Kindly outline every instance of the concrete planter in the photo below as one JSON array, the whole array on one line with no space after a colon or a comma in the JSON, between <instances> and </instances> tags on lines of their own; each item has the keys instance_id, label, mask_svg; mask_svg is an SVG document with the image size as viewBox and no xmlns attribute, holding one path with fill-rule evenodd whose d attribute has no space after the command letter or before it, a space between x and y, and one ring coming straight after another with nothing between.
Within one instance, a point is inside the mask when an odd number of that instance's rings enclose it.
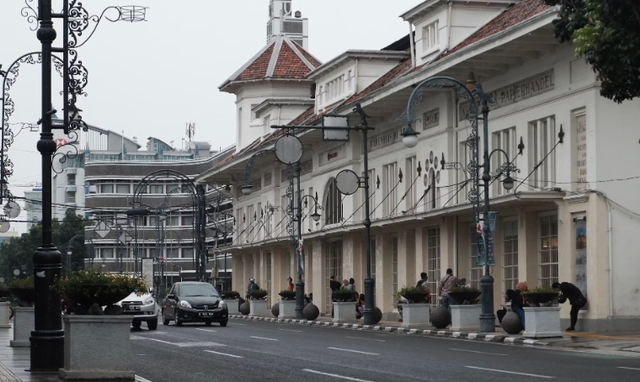
<instances>
[{"instance_id":1,"label":"concrete planter","mask_svg":"<svg viewBox=\"0 0 640 382\"><path fill-rule=\"evenodd\" d=\"M8 302L0 302L0 329L5 328L11 328L10 315L10 303Z\"/></svg>"},{"instance_id":2,"label":"concrete planter","mask_svg":"<svg viewBox=\"0 0 640 382\"><path fill-rule=\"evenodd\" d=\"M478 304L468 304L466 305L451 305L451 330L458 331L480 331L480 323L479 319L482 312L482 305Z\"/></svg>"},{"instance_id":3,"label":"concrete planter","mask_svg":"<svg viewBox=\"0 0 640 382\"><path fill-rule=\"evenodd\" d=\"M130 330L132 317L103 315L98 316L86 315L70 315L64 317L64 367L59 370L59 378L63 380L88 381L114 380L129 381L135 381L135 372L131 369Z\"/></svg>"},{"instance_id":4,"label":"concrete planter","mask_svg":"<svg viewBox=\"0 0 640 382\"><path fill-rule=\"evenodd\" d=\"M281 300L279 303L279 313L278 318L283 319L287 319L296 318L296 311L295 313L296 301L294 300Z\"/></svg>"},{"instance_id":5,"label":"concrete planter","mask_svg":"<svg viewBox=\"0 0 640 382\"><path fill-rule=\"evenodd\" d=\"M226 303L228 311L230 315L238 315L239 313L239 304L238 300L234 299L229 299L231 300L222 300Z\"/></svg>"},{"instance_id":6,"label":"concrete planter","mask_svg":"<svg viewBox=\"0 0 640 382\"><path fill-rule=\"evenodd\" d=\"M356 321L356 307L355 302L333 302L333 307L334 313L333 322L351 322Z\"/></svg>"},{"instance_id":7,"label":"concrete planter","mask_svg":"<svg viewBox=\"0 0 640 382\"><path fill-rule=\"evenodd\" d=\"M10 341L10 347L30 347L30 339L31 333L35 328L35 316L33 307L14 307L14 315L13 319L14 331L13 330L14 339Z\"/></svg>"},{"instance_id":8,"label":"concrete planter","mask_svg":"<svg viewBox=\"0 0 640 382\"><path fill-rule=\"evenodd\" d=\"M426 303L419 303L415 304L402 304L402 327L421 327L428 326L430 321L430 304Z\"/></svg>"},{"instance_id":9,"label":"concrete planter","mask_svg":"<svg viewBox=\"0 0 640 382\"><path fill-rule=\"evenodd\" d=\"M525 329L523 336L527 338L541 338L562 337L560 317L560 307L524 307L525 317Z\"/></svg>"},{"instance_id":10,"label":"concrete planter","mask_svg":"<svg viewBox=\"0 0 640 382\"><path fill-rule=\"evenodd\" d=\"M266 300L249 300L250 307L250 311L249 315L252 316L264 316L268 315L269 311L269 307Z\"/></svg>"}]
</instances>

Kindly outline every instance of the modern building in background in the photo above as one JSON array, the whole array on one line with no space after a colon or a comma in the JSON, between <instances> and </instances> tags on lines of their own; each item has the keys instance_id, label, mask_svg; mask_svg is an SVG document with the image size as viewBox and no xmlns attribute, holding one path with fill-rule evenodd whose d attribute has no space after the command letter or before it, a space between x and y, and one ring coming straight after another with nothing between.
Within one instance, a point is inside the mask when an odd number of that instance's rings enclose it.
<instances>
[{"instance_id":1,"label":"modern building in background","mask_svg":"<svg viewBox=\"0 0 640 382\"><path fill-rule=\"evenodd\" d=\"M26 225L27 233L33 225L38 224L42 219L42 188L33 188L29 191L24 191L25 202L24 207L26 214Z\"/></svg>"},{"instance_id":2,"label":"modern building in background","mask_svg":"<svg viewBox=\"0 0 640 382\"><path fill-rule=\"evenodd\" d=\"M62 219L68 210L85 217L89 224L85 231L85 243L88 247L85 266L112 272L142 272L142 259L152 259L155 264L153 283L159 286L186 279L195 279L198 258L194 217L197 208L193 196L179 179L161 176L138 190L138 194L144 194L142 205L134 205L133 197L139 184L153 172L169 170L182 175L191 182L198 175L232 152L234 146L220 151L212 150L210 143L185 140L181 149L154 137L149 137L143 149L136 138L130 139L118 133L90 126L88 132L80 132L77 139L69 143L64 136L54 138L65 152L71 150L74 154L62 162L55 162L56 173L53 179L53 194L55 217ZM206 187L205 195L207 214L205 244L210 261L207 267L209 277L213 274L220 284L231 281L231 268L223 249L232 233L230 212L231 201L225 188ZM143 214L130 213L133 208L145 210Z\"/></svg>"},{"instance_id":3,"label":"modern building in background","mask_svg":"<svg viewBox=\"0 0 640 382\"><path fill-rule=\"evenodd\" d=\"M469 103L449 86L430 86L413 98L414 129L420 133L416 147L404 147L401 136L407 124L401 118L417 85L435 76L451 77L473 89L477 81L491 97L488 136L478 136L480 149L486 141L492 150L503 150L490 158L491 175L497 177L503 164L512 163L519 171L511 173L513 189L504 188L499 175L488 190L492 211L497 212L494 239L494 300L496 310L503 299L503 292L526 280L530 288L565 281L578 285L590 302L580 313L579 330L627 330L640 328L640 297L633 283L640 261L634 239L640 228L639 205L633 191L640 186L638 170L637 122L640 118L640 101L613 102L600 96L598 78L584 60L576 58L571 43L560 44L552 30L559 11L542 0L478 1L415 1L416 6L401 16L411 27L412 32L378 51L348 51L322 65L285 33L268 39L269 44L219 88L236 95L237 145L235 154L200 176L200 181L215 185L232 184L234 193L233 288L242 291L251 276L273 296L286 287L286 278L297 276L286 211L292 201L287 168L268 155L256 155L264 150L272 150L280 132L273 133L271 125L322 125L325 114L348 116L350 127L361 122L353 107L360 102L375 129L367 142L372 229L372 268L367 270L362 189L350 196L340 194L335 176L344 169L363 175L363 147L359 131L350 132L349 142L324 141L318 131L297 132L304 149L300 162L302 195L319 195L321 219L318 225L309 218L314 203L304 206L302 236L304 244L306 293L313 293L314 301L326 315L332 311L328 277L355 278L359 293L369 270L376 281L375 302L387 318L397 318L396 292L405 285L414 285L421 271L427 271L432 294L448 267L477 287L484 270L478 264L477 227L469 197L472 175L467 170L470 159ZM247 180L253 187L250 196L239 191ZM568 321L570 307L565 303L560 314ZM624 164L612 152L626 152ZM250 163L250 176L241 176ZM285 2L283 12L290 10L290 2ZM520 141L525 147L519 156Z\"/></svg>"}]
</instances>

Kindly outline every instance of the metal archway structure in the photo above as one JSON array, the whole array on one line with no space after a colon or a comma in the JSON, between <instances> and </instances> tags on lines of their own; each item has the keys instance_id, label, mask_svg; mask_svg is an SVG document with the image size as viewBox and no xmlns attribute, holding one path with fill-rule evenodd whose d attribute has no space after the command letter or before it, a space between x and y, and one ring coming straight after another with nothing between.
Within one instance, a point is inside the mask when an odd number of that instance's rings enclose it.
<instances>
[{"instance_id":1,"label":"metal archway structure","mask_svg":"<svg viewBox=\"0 0 640 382\"><path fill-rule=\"evenodd\" d=\"M166 203L166 196L159 202L158 206L151 206L143 201L144 195L152 197L154 194L147 193L148 186L159 181L172 181L178 183L182 191L189 194L191 198L191 205L194 217L193 222L193 234L196 245L193 262L197 273L197 278L202 281L206 280L206 269L207 257L205 245L206 209L206 204L203 186L197 185L186 175L178 171L169 169L161 169L153 172L144 177L135 187L132 203L132 208L139 209L145 206L156 209Z\"/></svg>"}]
</instances>

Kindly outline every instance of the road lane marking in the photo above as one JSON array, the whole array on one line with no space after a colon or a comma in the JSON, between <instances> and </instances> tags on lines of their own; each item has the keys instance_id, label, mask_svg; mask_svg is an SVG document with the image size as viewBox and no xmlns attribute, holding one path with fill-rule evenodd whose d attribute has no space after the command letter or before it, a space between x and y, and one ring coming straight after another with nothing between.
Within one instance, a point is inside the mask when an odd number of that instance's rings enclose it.
<instances>
[{"instance_id":1,"label":"road lane marking","mask_svg":"<svg viewBox=\"0 0 640 382\"><path fill-rule=\"evenodd\" d=\"M294 332L299 333L303 333L304 331L299 330L283 329L277 329L281 331Z\"/></svg>"},{"instance_id":2,"label":"road lane marking","mask_svg":"<svg viewBox=\"0 0 640 382\"><path fill-rule=\"evenodd\" d=\"M486 368L471 366L465 366L465 368L488 371L516 375L527 376L531 377L547 379L552 379L557 378L553 376L549 376L533 374L517 372L502 370L498 369Z\"/></svg>"},{"instance_id":3,"label":"road lane marking","mask_svg":"<svg viewBox=\"0 0 640 382\"><path fill-rule=\"evenodd\" d=\"M145 338L145 339L158 342L166 344L173 345L175 346L176 344L170 342L157 339L153 338Z\"/></svg>"},{"instance_id":4,"label":"road lane marking","mask_svg":"<svg viewBox=\"0 0 640 382\"><path fill-rule=\"evenodd\" d=\"M304 371L320 375L328 376L341 379L352 381L361 382L372 382L372 381L355 378L334 374L322 372L310 369L301 369Z\"/></svg>"},{"instance_id":5,"label":"road lane marking","mask_svg":"<svg viewBox=\"0 0 640 382\"><path fill-rule=\"evenodd\" d=\"M387 341L385 340L381 340L368 338L358 337L354 337L346 336L345 338L353 339L364 340L380 342L384 343Z\"/></svg>"},{"instance_id":6,"label":"road lane marking","mask_svg":"<svg viewBox=\"0 0 640 382\"><path fill-rule=\"evenodd\" d=\"M277 341L279 340L271 338L255 336L250 336L250 338L265 340L273 341Z\"/></svg>"},{"instance_id":7,"label":"road lane marking","mask_svg":"<svg viewBox=\"0 0 640 382\"><path fill-rule=\"evenodd\" d=\"M196 330L204 331L207 332L211 332L216 333L219 331L211 329L196 328Z\"/></svg>"},{"instance_id":8,"label":"road lane marking","mask_svg":"<svg viewBox=\"0 0 640 382\"><path fill-rule=\"evenodd\" d=\"M234 326L237 326L235 325L240 326L248 326L246 324L236 323L234 323Z\"/></svg>"},{"instance_id":9,"label":"road lane marking","mask_svg":"<svg viewBox=\"0 0 640 382\"><path fill-rule=\"evenodd\" d=\"M619 369L624 369L629 370L640 371L640 368L626 367L616 367Z\"/></svg>"},{"instance_id":10,"label":"road lane marking","mask_svg":"<svg viewBox=\"0 0 640 382\"><path fill-rule=\"evenodd\" d=\"M138 375L135 375L135 381L138 382L151 382L151 381L142 377Z\"/></svg>"},{"instance_id":11,"label":"road lane marking","mask_svg":"<svg viewBox=\"0 0 640 382\"><path fill-rule=\"evenodd\" d=\"M494 355L501 356L508 356L508 354L498 353L494 353L479 351L470 350L454 348L449 348L449 350L456 351L473 353L480 354Z\"/></svg>"},{"instance_id":12,"label":"road lane marking","mask_svg":"<svg viewBox=\"0 0 640 382\"><path fill-rule=\"evenodd\" d=\"M208 342L204 341L200 342L180 342L174 343L162 340L151 338L145 338L148 340L155 341L157 342L175 346L182 347L216 347L227 346L225 345L220 343L214 342Z\"/></svg>"},{"instance_id":13,"label":"road lane marking","mask_svg":"<svg viewBox=\"0 0 640 382\"><path fill-rule=\"evenodd\" d=\"M381 355L379 353L375 353L360 351L355 350L347 349L332 347L328 347L328 349L337 350L341 351L350 352L367 355L373 355L377 356Z\"/></svg>"},{"instance_id":14,"label":"road lane marking","mask_svg":"<svg viewBox=\"0 0 640 382\"><path fill-rule=\"evenodd\" d=\"M210 350L205 350L205 352L208 352L214 354L231 357L234 358L245 358L242 356L240 356L226 353L218 352Z\"/></svg>"}]
</instances>

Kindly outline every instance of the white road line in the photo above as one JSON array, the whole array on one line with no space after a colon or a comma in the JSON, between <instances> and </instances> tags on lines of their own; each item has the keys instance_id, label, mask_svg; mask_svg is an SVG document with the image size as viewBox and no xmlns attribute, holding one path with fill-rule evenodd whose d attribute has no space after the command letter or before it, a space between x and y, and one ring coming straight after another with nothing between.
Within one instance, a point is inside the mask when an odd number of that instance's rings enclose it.
<instances>
[{"instance_id":1,"label":"white road line","mask_svg":"<svg viewBox=\"0 0 640 382\"><path fill-rule=\"evenodd\" d=\"M449 348L449 350L456 351L473 353L480 354L494 355L501 356L508 356L508 354L498 353L494 353L478 351L469 350L463 349L453 348Z\"/></svg>"},{"instance_id":2,"label":"white road line","mask_svg":"<svg viewBox=\"0 0 640 382\"><path fill-rule=\"evenodd\" d=\"M386 342L385 340L381 340L368 338L358 337L353 337L347 336L344 338L355 339L362 340L373 341L385 343Z\"/></svg>"},{"instance_id":3,"label":"white road line","mask_svg":"<svg viewBox=\"0 0 640 382\"><path fill-rule=\"evenodd\" d=\"M245 358L242 356L240 356L226 353L218 352L210 350L205 350L205 352L208 352L214 354L231 357L234 358Z\"/></svg>"},{"instance_id":4,"label":"white road line","mask_svg":"<svg viewBox=\"0 0 640 382\"><path fill-rule=\"evenodd\" d=\"M250 338L265 340L274 341L279 341L276 339L263 337L255 336L250 336Z\"/></svg>"},{"instance_id":5,"label":"white road line","mask_svg":"<svg viewBox=\"0 0 640 382\"><path fill-rule=\"evenodd\" d=\"M234 326L248 326L246 324L236 323L234 323Z\"/></svg>"},{"instance_id":6,"label":"white road line","mask_svg":"<svg viewBox=\"0 0 640 382\"><path fill-rule=\"evenodd\" d=\"M375 353L360 351L355 350L347 349L332 347L328 347L328 349L343 351L347 352L351 352L360 354L371 355L379 356L380 355L379 353Z\"/></svg>"},{"instance_id":7,"label":"white road line","mask_svg":"<svg viewBox=\"0 0 640 382\"><path fill-rule=\"evenodd\" d=\"M549 376L533 374L517 372L508 371L504 370L487 368L484 368L472 366L465 366L465 368L488 371L516 375L527 376L531 377L547 379L552 379L557 378L553 376Z\"/></svg>"},{"instance_id":8,"label":"white road line","mask_svg":"<svg viewBox=\"0 0 640 382\"><path fill-rule=\"evenodd\" d=\"M277 329L281 331L294 332L299 333L303 333L304 331L299 330L283 329Z\"/></svg>"},{"instance_id":9,"label":"white road line","mask_svg":"<svg viewBox=\"0 0 640 382\"><path fill-rule=\"evenodd\" d=\"M161 340L153 338L145 338L149 340L158 342L167 344L171 345L175 345L177 344L166 341Z\"/></svg>"},{"instance_id":10,"label":"white road line","mask_svg":"<svg viewBox=\"0 0 640 382\"><path fill-rule=\"evenodd\" d=\"M204 331L207 332L211 332L216 333L219 331L211 329L196 328L196 330Z\"/></svg>"},{"instance_id":11,"label":"white road line","mask_svg":"<svg viewBox=\"0 0 640 382\"><path fill-rule=\"evenodd\" d=\"M304 371L311 373L327 376L346 380L360 382L372 382L372 381L355 378L340 375L322 372L310 369L301 369Z\"/></svg>"},{"instance_id":12,"label":"white road line","mask_svg":"<svg viewBox=\"0 0 640 382\"><path fill-rule=\"evenodd\" d=\"M135 376L135 381L138 382L151 382L151 381L140 376L136 375Z\"/></svg>"},{"instance_id":13,"label":"white road line","mask_svg":"<svg viewBox=\"0 0 640 382\"><path fill-rule=\"evenodd\" d=\"M629 370L640 371L640 368L626 367L616 367L619 369L624 369Z\"/></svg>"}]
</instances>

